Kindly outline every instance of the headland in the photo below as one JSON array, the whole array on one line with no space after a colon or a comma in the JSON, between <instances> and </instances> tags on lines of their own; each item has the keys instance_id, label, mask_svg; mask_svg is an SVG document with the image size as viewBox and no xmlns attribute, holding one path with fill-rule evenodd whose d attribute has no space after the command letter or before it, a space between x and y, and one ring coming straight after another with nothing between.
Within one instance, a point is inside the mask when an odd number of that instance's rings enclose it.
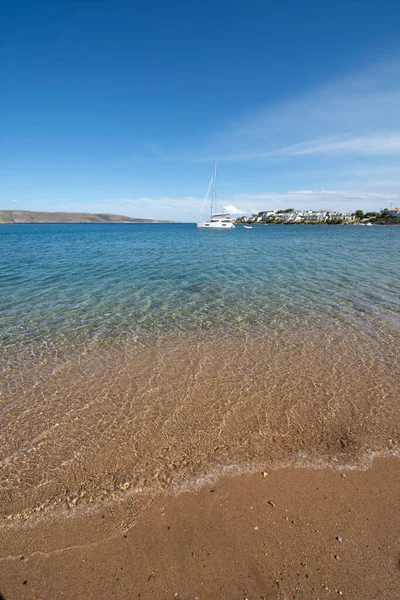
<instances>
[{"instance_id":1,"label":"headland","mask_svg":"<svg viewBox=\"0 0 400 600\"><path fill-rule=\"evenodd\" d=\"M25 223L117 223L168 223L174 221L168 221L130 217L121 215L105 213L55 212L27 211L22 210L0 210L0 224Z\"/></svg>"}]
</instances>

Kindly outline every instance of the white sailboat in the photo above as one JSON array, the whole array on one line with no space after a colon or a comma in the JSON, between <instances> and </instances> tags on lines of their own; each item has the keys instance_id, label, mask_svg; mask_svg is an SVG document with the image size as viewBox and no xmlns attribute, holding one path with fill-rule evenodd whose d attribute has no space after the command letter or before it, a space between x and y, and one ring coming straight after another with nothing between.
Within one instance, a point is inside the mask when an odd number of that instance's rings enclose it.
<instances>
[{"instance_id":1,"label":"white sailboat","mask_svg":"<svg viewBox=\"0 0 400 600\"><path fill-rule=\"evenodd\" d=\"M235 226L232 221L229 213L219 213L215 212L216 208L216 165L214 165L214 169L212 177L202 206L197 224L197 228L222 229L233 229ZM210 216L209 220L202 220L205 209L210 200ZM209 201L210 191L211 193L211 198Z\"/></svg>"}]
</instances>

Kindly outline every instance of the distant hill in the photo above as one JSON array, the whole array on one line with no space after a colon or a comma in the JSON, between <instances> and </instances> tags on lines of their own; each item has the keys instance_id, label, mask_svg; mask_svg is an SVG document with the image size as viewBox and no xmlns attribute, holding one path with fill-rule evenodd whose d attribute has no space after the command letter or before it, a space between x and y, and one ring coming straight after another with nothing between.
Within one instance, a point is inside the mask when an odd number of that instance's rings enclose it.
<instances>
[{"instance_id":1,"label":"distant hill","mask_svg":"<svg viewBox=\"0 0 400 600\"><path fill-rule=\"evenodd\" d=\"M23 223L168 223L173 221L168 221L134 218L126 216L104 213L97 214L87 213L51 212L28 211L22 210L0 210L0 224Z\"/></svg>"}]
</instances>

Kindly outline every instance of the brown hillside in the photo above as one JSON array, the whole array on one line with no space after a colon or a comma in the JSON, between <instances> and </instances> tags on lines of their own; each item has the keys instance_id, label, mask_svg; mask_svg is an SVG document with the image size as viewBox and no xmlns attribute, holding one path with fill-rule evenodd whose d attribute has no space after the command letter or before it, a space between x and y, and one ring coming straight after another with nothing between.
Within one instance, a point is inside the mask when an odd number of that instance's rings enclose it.
<instances>
[{"instance_id":1,"label":"brown hillside","mask_svg":"<svg viewBox=\"0 0 400 600\"><path fill-rule=\"evenodd\" d=\"M169 222L149 219L132 218L127 216L103 213L98 214L86 213L52 212L29 211L21 210L0 210L0 224L21 223L156 223Z\"/></svg>"}]
</instances>

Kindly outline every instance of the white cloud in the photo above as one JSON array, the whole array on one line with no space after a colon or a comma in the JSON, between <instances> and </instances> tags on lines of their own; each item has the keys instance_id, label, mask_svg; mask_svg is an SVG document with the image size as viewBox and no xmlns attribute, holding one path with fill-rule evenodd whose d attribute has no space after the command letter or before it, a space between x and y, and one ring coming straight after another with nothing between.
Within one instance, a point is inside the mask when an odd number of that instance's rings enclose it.
<instances>
[{"instance_id":1,"label":"white cloud","mask_svg":"<svg viewBox=\"0 0 400 600\"><path fill-rule=\"evenodd\" d=\"M13 204L18 203L18 200L14 199L13 199L12 200L11 198L10 203L15 203Z\"/></svg>"},{"instance_id":2,"label":"white cloud","mask_svg":"<svg viewBox=\"0 0 400 600\"><path fill-rule=\"evenodd\" d=\"M232 204L227 204L229 205L223 205L223 207L226 211L227 212L232 215L239 214L245 214L246 211L244 209L240 208L237 207Z\"/></svg>"}]
</instances>

